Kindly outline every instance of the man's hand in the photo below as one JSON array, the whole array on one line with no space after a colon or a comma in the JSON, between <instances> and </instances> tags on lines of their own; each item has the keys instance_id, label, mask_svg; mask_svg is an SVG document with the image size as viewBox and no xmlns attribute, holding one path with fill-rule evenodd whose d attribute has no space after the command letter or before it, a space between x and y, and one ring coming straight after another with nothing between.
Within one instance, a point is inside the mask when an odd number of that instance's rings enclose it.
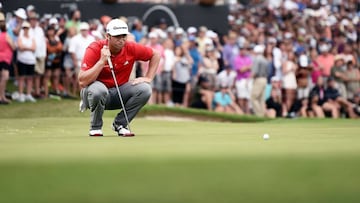
<instances>
[{"instance_id":1,"label":"man's hand","mask_svg":"<svg viewBox=\"0 0 360 203\"><path fill-rule=\"evenodd\" d=\"M146 83L151 83L151 79L146 77L140 77L133 79L131 82L132 85L134 85L145 82Z\"/></svg>"},{"instance_id":2,"label":"man's hand","mask_svg":"<svg viewBox=\"0 0 360 203\"><path fill-rule=\"evenodd\" d=\"M101 55L100 60L104 63L106 63L109 56L110 58L111 54L108 46L103 46L103 48L101 50Z\"/></svg>"}]
</instances>

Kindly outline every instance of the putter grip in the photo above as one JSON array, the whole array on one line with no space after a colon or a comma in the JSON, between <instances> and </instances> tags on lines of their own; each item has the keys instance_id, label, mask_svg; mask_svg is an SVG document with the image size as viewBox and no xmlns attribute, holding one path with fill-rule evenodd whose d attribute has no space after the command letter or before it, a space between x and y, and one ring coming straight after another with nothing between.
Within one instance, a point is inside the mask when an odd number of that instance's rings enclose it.
<instances>
[{"instance_id":1,"label":"putter grip","mask_svg":"<svg viewBox=\"0 0 360 203\"><path fill-rule=\"evenodd\" d=\"M113 65L111 60L109 56L107 59L110 69L113 69Z\"/></svg>"}]
</instances>

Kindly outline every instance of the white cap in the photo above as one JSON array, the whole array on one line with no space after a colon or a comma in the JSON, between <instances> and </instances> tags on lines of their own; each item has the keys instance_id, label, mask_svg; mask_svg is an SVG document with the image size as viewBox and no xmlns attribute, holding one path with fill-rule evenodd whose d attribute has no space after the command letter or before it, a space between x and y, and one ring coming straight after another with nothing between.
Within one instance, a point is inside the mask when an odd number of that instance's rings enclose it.
<instances>
[{"instance_id":1,"label":"white cap","mask_svg":"<svg viewBox=\"0 0 360 203\"><path fill-rule=\"evenodd\" d=\"M28 5L26 9L27 11L31 11L35 10L35 7L32 5Z\"/></svg>"},{"instance_id":2,"label":"white cap","mask_svg":"<svg viewBox=\"0 0 360 203\"><path fill-rule=\"evenodd\" d=\"M49 21L49 25L55 24L56 26L58 24L58 20L55 18L51 18Z\"/></svg>"},{"instance_id":3,"label":"white cap","mask_svg":"<svg viewBox=\"0 0 360 203\"><path fill-rule=\"evenodd\" d=\"M27 18L26 11L22 8L18 8L14 13L16 16L24 20Z\"/></svg>"},{"instance_id":4,"label":"white cap","mask_svg":"<svg viewBox=\"0 0 360 203\"><path fill-rule=\"evenodd\" d=\"M178 35L182 35L184 32L183 28L179 27L177 29L176 27L175 34Z\"/></svg>"},{"instance_id":5,"label":"white cap","mask_svg":"<svg viewBox=\"0 0 360 203\"><path fill-rule=\"evenodd\" d=\"M90 28L88 23L86 22L81 22L79 28L81 30L89 30Z\"/></svg>"},{"instance_id":6,"label":"white cap","mask_svg":"<svg viewBox=\"0 0 360 203\"><path fill-rule=\"evenodd\" d=\"M263 45L256 45L254 48L254 52L258 54L263 54L265 50L265 46Z\"/></svg>"},{"instance_id":7,"label":"white cap","mask_svg":"<svg viewBox=\"0 0 360 203\"><path fill-rule=\"evenodd\" d=\"M158 33L157 33L154 31L153 31L149 33L148 37L151 38L158 38Z\"/></svg>"},{"instance_id":8,"label":"white cap","mask_svg":"<svg viewBox=\"0 0 360 203\"><path fill-rule=\"evenodd\" d=\"M216 38L218 36L217 33L213 32L215 31L209 30L206 32L206 36L210 38Z\"/></svg>"},{"instance_id":9,"label":"white cap","mask_svg":"<svg viewBox=\"0 0 360 203\"><path fill-rule=\"evenodd\" d=\"M189 27L187 30L188 34L193 34L197 32L197 29L194 27Z\"/></svg>"},{"instance_id":10,"label":"white cap","mask_svg":"<svg viewBox=\"0 0 360 203\"><path fill-rule=\"evenodd\" d=\"M22 24L22 28L26 28L24 27L29 28L30 28L30 23L26 21L25 20Z\"/></svg>"},{"instance_id":11,"label":"white cap","mask_svg":"<svg viewBox=\"0 0 360 203\"><path fill-rule=\"evenodd\" d=\"M309 65L308 61L308 57L306 55L302 54L299 58L299 63L300 67L307 67Z\"/></svg>"},{"instance_id":12,"label":"white cap","mask_svg":"<svg viewBox=\"0 0 360 203\"><path fill-rule=\"evenodd\" d=\"M107 24L106 29L106 33L107 33L112 36L116 36L120 35L129 34L128 27L128 26L123 20L117 19L113 19Z\"/></svg>"}]
</instances>

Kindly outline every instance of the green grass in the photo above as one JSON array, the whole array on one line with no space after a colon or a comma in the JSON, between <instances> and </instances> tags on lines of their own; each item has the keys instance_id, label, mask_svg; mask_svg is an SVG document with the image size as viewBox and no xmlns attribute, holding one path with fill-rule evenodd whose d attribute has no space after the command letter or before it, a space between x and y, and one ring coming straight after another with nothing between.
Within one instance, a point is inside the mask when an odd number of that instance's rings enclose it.
<instances>
[{"instance_id":1,"label":"green grass","mask_svg":"<svg viewBox=\"0 0 360 203\"><path fill-rule=\"evenodd\" d=\"M204 202L208 203L237 202L257 203L264 202L326 203L337 202L360 202L359 188L360 178L360 124L358 120L307 120L303 119L287 120L276 120L252 123L234 122L178 121L136 118L132 124L132 129L137 135L133 138L123 138L115 136L110 127L116 111L107 111L104 116L104 129L105 137L97 138L87 136L88 130L89 112L77 113L77 101L47 101L34 104L13 104L9 106L0 106L0 202L53 203L71 202L82 203L114 202L179 203ZM188 116L191 110L174 110L153 106L144 110L141 114L167 114ZM270 140L264 141L261 136L265 133L270 133ZM195 110L193 114L202 114ZM215 117L220 115L208 114ZM236 121L243 120L237 117Z\"/></svg>"}]
</instances>

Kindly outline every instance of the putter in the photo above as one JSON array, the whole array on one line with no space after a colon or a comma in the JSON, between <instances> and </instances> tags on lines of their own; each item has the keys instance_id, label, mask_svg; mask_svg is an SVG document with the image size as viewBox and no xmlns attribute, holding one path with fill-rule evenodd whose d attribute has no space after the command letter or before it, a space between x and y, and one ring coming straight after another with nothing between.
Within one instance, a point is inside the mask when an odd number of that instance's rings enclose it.
<instances>
[{"instance_id":1,"label":"putter","mask_svg":"<svg viewBox=\"0 0 360 203\"><path fill-rule=\"evenodd\" d=\"M126 120L128 129L130 132L129 134L125 134L122 136L127 137L135 136L135 134L131 132L130 125L127 114L125 107L120 91L116 78L113 68L113 65L111 60L109 56L108 59L107 57L108 62L113 78L119 97L121 104L123 112L124 110L124 115Z\"/></svg>"}]
</instances>

